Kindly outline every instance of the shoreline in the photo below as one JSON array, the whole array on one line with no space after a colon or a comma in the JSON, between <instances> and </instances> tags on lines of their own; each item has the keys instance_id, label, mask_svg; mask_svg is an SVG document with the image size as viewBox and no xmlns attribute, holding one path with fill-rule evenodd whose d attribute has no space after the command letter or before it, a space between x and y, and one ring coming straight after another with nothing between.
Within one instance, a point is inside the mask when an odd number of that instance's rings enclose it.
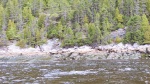
<instances>
[{"instance_id":1,"label":"shoreline","mask_svg":"<svg viewBox=\"0 0 150 84\"><path fill-rule=\"evenodd\" d=\"M117 44L113 44L97 46L98 47L93 48L90 46L86 46L77 47L75 46L71 48L62 48L59 46L53 46L60 42L57 41L59 40L49 40L48 43L41 46L43 50L44 51L40 51L39 47L35 48L28 48L22 49L20 48L14 43L6 47L0 48L0 57L0 62L4 60L1 60L1 59L8 58L15 60L15 58L17 59L22 58L22 60L26 61L30 60L31 61L32 59L36 61L37 57L39 61L41 59L54 61L57 60L97 60L114 59L138 59L142 58L142 54L148 54L149 57L150 47L150 45L143 45L133 44L135 45L125 44L125 45L121 43ZM7 62L11 62L11 60L7 60ZM29 58L31 59L28 59Z\"/></svg>"}]
</instances>

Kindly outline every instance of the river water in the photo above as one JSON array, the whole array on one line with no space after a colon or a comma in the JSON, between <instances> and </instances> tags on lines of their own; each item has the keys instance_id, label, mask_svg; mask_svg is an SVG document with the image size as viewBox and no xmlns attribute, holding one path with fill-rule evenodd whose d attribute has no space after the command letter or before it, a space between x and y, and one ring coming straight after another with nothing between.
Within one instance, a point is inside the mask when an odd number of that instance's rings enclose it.
<instances>
[{"instance_id":1,"label":"river water","mask_svg":"<svg viewBox=\"0 0 150 84\"><path fill-rule=\"evenodd\" d=\"M89 61L59 61L49 62L29 63L0 63L0 84L150 84L150 60L141 59L139 60L109 60Z\"/></svg>"}]
</instances>

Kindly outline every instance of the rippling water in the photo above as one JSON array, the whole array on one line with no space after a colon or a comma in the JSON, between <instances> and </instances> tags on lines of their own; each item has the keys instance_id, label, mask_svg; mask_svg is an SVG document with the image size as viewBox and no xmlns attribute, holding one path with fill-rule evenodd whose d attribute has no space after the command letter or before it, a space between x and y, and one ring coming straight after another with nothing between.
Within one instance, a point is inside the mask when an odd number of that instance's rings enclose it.
<instances>
[{"instance_id":1,"label":"rippling water","mask_svg":"<svg viewBox=\"0 0 150 84\"><path fill-rule=\"evenodd\" d=\"M102 60L100 61L59 61L42 63L0 63L0 84L150 84L150 60Z\"/></svg>"}]
</instances>

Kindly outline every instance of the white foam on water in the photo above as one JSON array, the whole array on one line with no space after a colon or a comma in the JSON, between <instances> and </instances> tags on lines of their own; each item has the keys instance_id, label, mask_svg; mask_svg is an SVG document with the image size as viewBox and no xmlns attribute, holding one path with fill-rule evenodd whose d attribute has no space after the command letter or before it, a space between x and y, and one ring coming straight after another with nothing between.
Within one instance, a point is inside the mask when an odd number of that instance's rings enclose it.
<instances>
[{"instance_id":1,"label":"white foam on water","mask_svg":"<svg viewBox=\"0 0 150 84\"><path fill-rule=\"evenodd\" d=\"M38 69L41 71L47 71L49 69Z\"/></svg>"},{"instance_id":2,"label":"white foam on water","mask_svg":"<svg viewBox=\"0 0 150 84\"><path fill-rule=\"evenodd\" d=\"M61 84L75 84L72 82L61 82Z\"/></svg>"},{"instance_id":3,"label":"white foam on water","mask_svg":"<svg viewBox=\"0 0 150 84\"><path fill-rule=\"evenodd\" d=\"M119 69L119 71L133 71L135 69L129 68L125 68L123 69Z\"/></svg>"},{"instance_id":4,"label":"white foam on water","mask_svg":"<svg viewBox=\"0 0 150 84\"><path fill-rule=\"evenodd\" d=\"M125 68L126 71L130 71L134 69L131 68Z\"/></svg>"},{"instance_id":5,"label":"white foam on water","mask_svg":"<svg viewBox=\"0 0 150 84\"><path fill-rule=\"evenodd\" d=\"M63 72L63 71L49 72L49 73L44 75L44 77L50 77L57 76L61 76L74 75L83 75L92 74L96 74L98 72L96 71L92 71L88 70L84 71L76 71L72 70L74 71Z\"/></svg>"}]
</instances>

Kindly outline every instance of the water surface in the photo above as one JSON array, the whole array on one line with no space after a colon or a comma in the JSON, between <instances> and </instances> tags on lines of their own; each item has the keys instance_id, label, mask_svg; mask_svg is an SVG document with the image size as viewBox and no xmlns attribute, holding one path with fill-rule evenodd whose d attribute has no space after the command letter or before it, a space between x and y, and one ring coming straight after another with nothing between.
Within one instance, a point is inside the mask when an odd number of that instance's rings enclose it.
<instances>
[{"instance_id":1,"label":"water surface","mask_svg":"<svg viewBox=\"0 0 150 84\"><path fill-rule=\"evenodd\" d=\"M150 60L100 60L98 61L60 61L50 62L30 63L0 63L0 83L3 84L150 84Z\"/></svg>"}]
</instances>

